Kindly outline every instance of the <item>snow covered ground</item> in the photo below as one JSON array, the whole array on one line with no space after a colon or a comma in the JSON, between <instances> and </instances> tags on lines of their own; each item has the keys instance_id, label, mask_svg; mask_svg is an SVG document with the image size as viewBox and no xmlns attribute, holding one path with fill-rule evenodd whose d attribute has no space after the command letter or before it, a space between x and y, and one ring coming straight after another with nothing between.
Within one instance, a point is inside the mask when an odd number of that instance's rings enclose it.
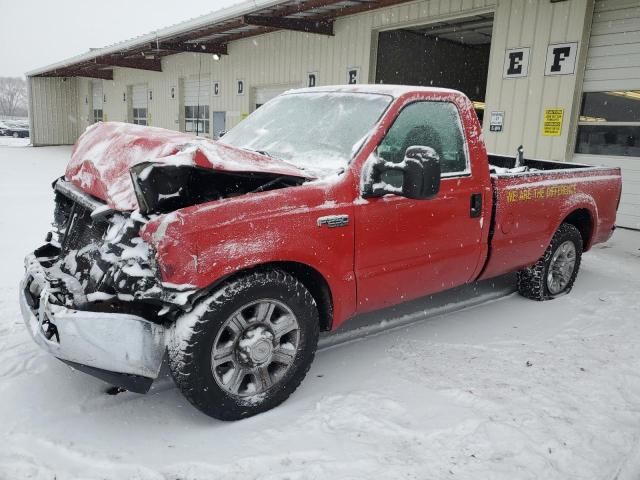
<instances>
[{"instance_id":1,"label":"snow covered ground","mask_svg":"<svg viewBox=\"0 0 640 480\"><path fill-rule=\"evenodd\" d=\"M23 255L42 241L52 212L51 180L63 171L70 148L0 148L0 424L0 479L34 478L39 479L349 479L572 479L633 480L640 478L640 232L619 230L609 243L584 256L582 269L572 294L551 302L535 303L513 294L469 309L437 315L414 312L413 317L425 317L418 323L320 351L303 386L279 409L233 424L208 419L189 405L166 376L145 396L127 393L109 397L104 383L71 369L37 350L22 325L17 300ZM390 323L395 313L386 312Z\"/></svg>"},{"instance_id":2,"label":"snow covered ground","mask_svg":"<svg viewBox=\"0 0 640 480\"><path fill-rule=\"evenodd\" d=\"M22 147L26 146L30 144L30 138L16 138L10 137L0 136L0 147L8 146L9 147Z\"/></svg>"}]
</instances>

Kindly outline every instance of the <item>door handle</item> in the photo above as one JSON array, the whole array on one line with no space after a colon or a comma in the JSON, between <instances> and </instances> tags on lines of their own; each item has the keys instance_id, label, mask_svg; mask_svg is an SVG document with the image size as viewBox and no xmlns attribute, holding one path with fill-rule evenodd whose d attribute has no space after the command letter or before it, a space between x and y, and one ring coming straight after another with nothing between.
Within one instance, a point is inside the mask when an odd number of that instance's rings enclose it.
<instances>
[{"instance_id":1,"label":"door handle","mask_svg":"<svg viewBox=\"0 0 640 480\"><path fill-rule=\"evenodd\" d=\"M482 193L474 193L471 195L470 206L470 217L475 218L480 217L482 213Z\"/></svg>"}]
</instances>

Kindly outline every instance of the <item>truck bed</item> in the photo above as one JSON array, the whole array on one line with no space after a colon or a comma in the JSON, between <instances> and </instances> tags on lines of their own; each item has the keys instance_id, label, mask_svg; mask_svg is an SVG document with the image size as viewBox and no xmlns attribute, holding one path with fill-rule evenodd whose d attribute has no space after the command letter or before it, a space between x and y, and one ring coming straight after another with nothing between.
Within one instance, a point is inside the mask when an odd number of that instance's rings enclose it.
<instances>
[{"instance_id":1,"label":"truck bed","mask_svg":"<svg viewBox=\"0 0 640 480\"><path fill-rule=\"evenodd\" d=\"M567 170L587 168L591 168L593 166L569 162L565 162L537 159L533 159L523 158L523 165L526 171L532 173L538 170L546 171L553 170ZM502 171L502 169L509 170L514 169L516 165L516 157L514 156L491 154L488 154L488 160L490 167L497 167L495 173L510 173ZM515 173L524 173L522 172L512 172Z\"/></svg>"},{"instance_id":2,"label":"truck bed","mask_svg":"<svg viewBox=\"0 0 640 480\"><path fill-rule=\"evenodd\" d=\"M536 262L543 254L560 224L567 220L580 226L586 252L592 244L608 240L614 228L616 212L621 192L621 176L619 168L596 167L581 164L533 159L524 159L522 167L514 168L516 161L515 157L490 154L489 159L493 192L493 206L488 259L480 278L490 278L511 271L529 266Z\"/></svg>"}]
</instances>

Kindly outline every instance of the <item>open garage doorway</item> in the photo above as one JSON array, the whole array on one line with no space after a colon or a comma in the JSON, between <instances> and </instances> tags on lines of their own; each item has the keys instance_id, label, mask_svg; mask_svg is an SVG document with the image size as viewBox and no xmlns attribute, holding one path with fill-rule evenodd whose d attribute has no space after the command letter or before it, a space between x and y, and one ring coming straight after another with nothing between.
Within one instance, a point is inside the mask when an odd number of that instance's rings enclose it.
<instances>
[{"instance_id":1,"label":"open garage doorway","mask_svg":"<svg viewBox=\"0 0 640 480\"><path fill-rule=\"evenodd\" d=\"M474 102L480 121L483 119L485 98L493 24L493 13L488 13L425 25L408 27L379 33L377 50L376 83L445 87L462 91Z\"/></svg>"}]
</instances>

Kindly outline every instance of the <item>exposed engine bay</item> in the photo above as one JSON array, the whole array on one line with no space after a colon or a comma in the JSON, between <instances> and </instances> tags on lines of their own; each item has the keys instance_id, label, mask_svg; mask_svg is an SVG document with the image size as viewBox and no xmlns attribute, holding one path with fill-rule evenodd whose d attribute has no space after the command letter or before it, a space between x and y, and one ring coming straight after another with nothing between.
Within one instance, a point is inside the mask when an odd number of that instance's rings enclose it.
<instances>
[{"instance_id":1,"label":"exposed engine bay","mask_svg":"<svg viewBox=\"0 0 640 480\"><path fill-rule=\"evenodd\" d=\"M251 193L298 185L304 182L302 178L268 173L236 172L226 172L190 165L179 165L149 162L143 162L132 167L130 171L139 206L140 213L167 213L188 206L215 200Z\"/></svg>"},{"instance_id":2,"label":"exposed engine bay","mask_svg":"<svg viewBox=\"0 0 640 480\"><path fill-rule=\"evenodd\" d=\"M89 195L63 177L54 182L55 200L54 220L45 245L34 252L54 290L51 292L62 306L89 311L131 313L159 323L172 320L175 315L190 310L194 302L203 292L190 285L175 285L162 282L153 249L139 235L141 228L150 220L161 214L189 206L249 193L287 187L301 184L305 179L283 176L275 173L223 172L187 165L173 165L145 162L131 168L131 175L140 209L132 212L115 211L103 202Z\"/></svg>"}]
</instances>

